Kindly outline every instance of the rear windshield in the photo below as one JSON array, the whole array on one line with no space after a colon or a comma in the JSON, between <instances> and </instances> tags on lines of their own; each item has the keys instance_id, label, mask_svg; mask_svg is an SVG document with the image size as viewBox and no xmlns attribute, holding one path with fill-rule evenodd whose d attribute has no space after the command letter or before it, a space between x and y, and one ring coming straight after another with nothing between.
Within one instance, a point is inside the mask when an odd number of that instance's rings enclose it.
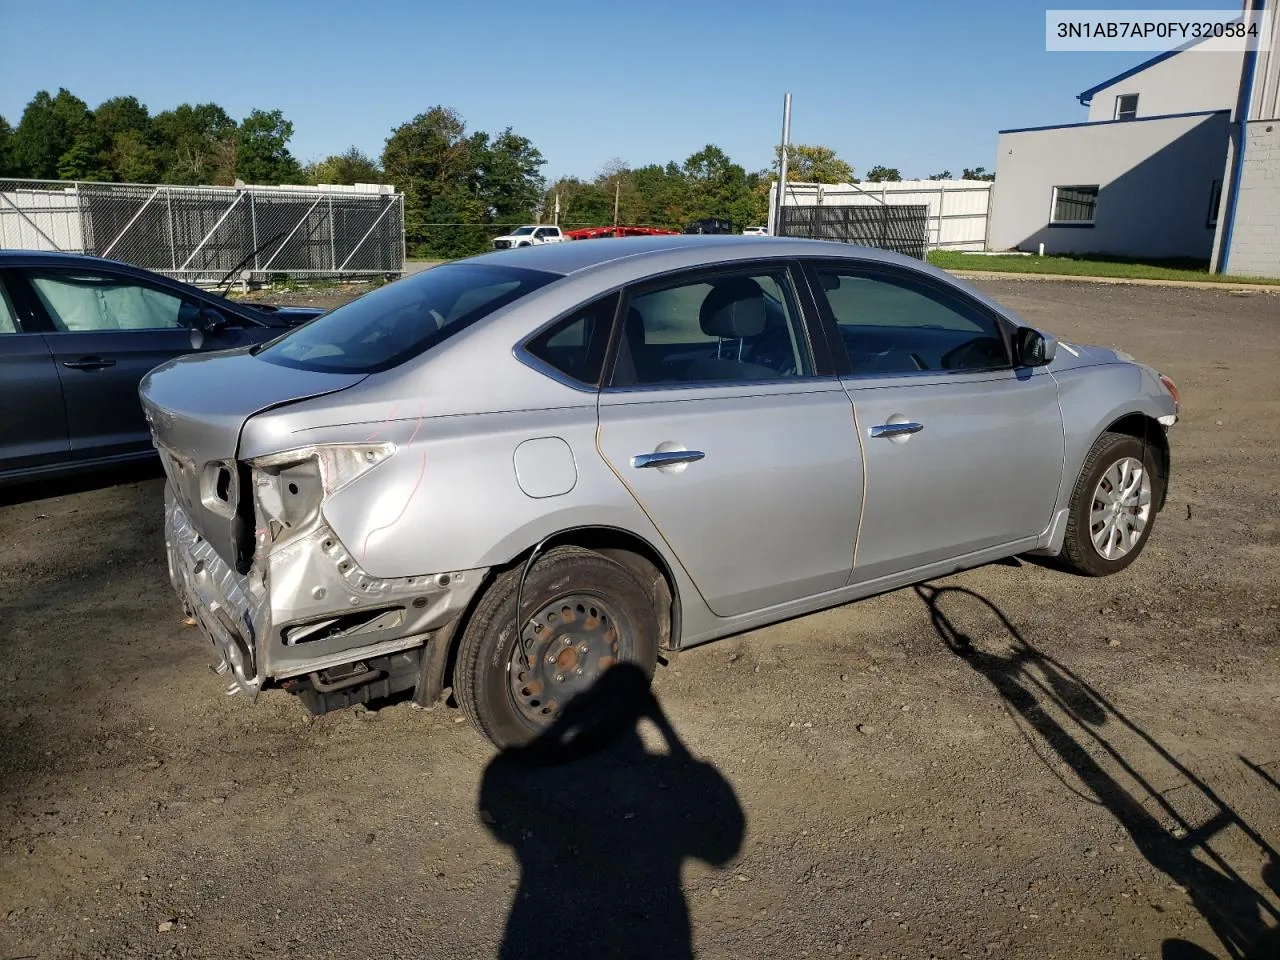
<instances>
[{"instance_id":1,"label":"rear windshield","mask_svg":"<svg viewBox=\"0 0 1280 960\"><path fill-rule=\"evenodd\" d=\"M260 358L285 366L314 371L372 373L389 369L447 339L456 332L556 279L559 275L532 270L467 263L442 265L393 283L338 308L267 344L259 354Z\"/></svg>"}]
</instances>

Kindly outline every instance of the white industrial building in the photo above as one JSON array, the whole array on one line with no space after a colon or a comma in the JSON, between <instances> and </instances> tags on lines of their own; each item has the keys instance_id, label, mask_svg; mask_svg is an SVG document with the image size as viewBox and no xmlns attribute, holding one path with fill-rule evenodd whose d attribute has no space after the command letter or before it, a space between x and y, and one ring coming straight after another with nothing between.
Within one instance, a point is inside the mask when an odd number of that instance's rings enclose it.
<instances>
[{"instance_id":1,"label":"white industrial building","mask_svg":"<svg viewBox=\"0 0 1280 960\"><path fill-rule=\"evenodd\" d=\"M1074 124L1000 131L998 141L997 172L988 227L987 248L1065 254L1097 254L1147 259L1182 258L1209 261L1213 270L1244 275L1280 277L1280 17L1272 17L1270 49L1240 53L1202 51L1193 42L1153 58L1078 95L1089 110L1087 121Z\"/></svg>"}]
</instances>

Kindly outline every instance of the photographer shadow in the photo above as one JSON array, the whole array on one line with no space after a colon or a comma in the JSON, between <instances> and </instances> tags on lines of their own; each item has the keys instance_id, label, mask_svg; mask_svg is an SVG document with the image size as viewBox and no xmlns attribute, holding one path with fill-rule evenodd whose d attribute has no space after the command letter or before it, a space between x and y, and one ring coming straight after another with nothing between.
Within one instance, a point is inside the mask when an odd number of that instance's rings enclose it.
<instances>
[{"instance_id":1,"label":"photographer shadow","mask_svg":"<svg viewBox=\"0 0 1280 960\"><path fill-rule=\"evenodd\" d=\"M494 758L483 775L479 798L480 816L496 839L514 850L522 871L498 956L502 958L689 958L693 956L689 915L681 884L681 869L688 858L723 868L739 853L745 832L745 816L731 785L713 766L692 757L675 732L640 669L624 662L608 670L593 687L567 704L551 727L527 746L506 750ZM640 734L645 719L657 728L669 752L650 752Z\"/></svg>"},{"instance_id":2,"label":"photographer shadow","mask_svg":"<svg viewBox=\"0 0 1280 960\"><path fill-rule=\"evenodd\" d=\"M996 689L1031 749L1066 787L1087 802L1101 804L1125 831L1146 861L1183 889L1232 960L1275 960L1280 957L1280 911L1266 893L1278 894L1280 860L1275 849L1206 783L1118 709L1110 700L1062 662L1032 646L998 606L974 591L959 587L937 587L927 584L913 588L930 612L933 627L950 652L963 660ZM1239 830L1262 858L1263 889L1256 889L1210 844L1213 839L1229 829ZM1213 812L1194 821L1186 818L1140 770L1160 762L1197 794L1202 808ZM1216 955L1185 939L1172 937L1162 943L1163 960L1209 960ZM958 620L1000 624L995 636L980 645ZM1239 759L1271 789L1280 787L1261 766ZM1053 757L1069 768L1085 790L1060 777L1051 761Z\"/></svg>"}]
</instances>

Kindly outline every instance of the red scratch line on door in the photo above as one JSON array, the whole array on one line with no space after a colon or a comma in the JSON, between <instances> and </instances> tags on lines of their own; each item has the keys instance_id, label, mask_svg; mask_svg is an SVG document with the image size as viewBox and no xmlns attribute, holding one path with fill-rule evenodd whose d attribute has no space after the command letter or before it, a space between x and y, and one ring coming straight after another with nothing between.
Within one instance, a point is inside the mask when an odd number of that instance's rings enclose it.
<instances>
[{"instance_id":1,"label":"red scratch line on door","mask_svg":"<svg viewBox=\"0 0 1280 960\"><path fill-rule=\"evenodd\" d=\"M396 516L387 523L372 529L367 534L362 545L361 556L361 562L365 561L369 542L373 535L397 524L404 515L417 492L425 475L426 451L421 454L420 465L418 475L402 507ZM421 428L423 417L422 405L420 403L417 421L407 443L412 443Z\"/></svg>"},{"instance_id":2,"label":"red scratch line on door","mask_svg":"<svg viewBox=\"0 0 1280 960\"><path fill-rule=\"evenodd\" d=\"M394 419L400 405L397 401L388 413L386 419L365 439L372 442L386 425L386 424Z\"/></svg>"}]
</instances>

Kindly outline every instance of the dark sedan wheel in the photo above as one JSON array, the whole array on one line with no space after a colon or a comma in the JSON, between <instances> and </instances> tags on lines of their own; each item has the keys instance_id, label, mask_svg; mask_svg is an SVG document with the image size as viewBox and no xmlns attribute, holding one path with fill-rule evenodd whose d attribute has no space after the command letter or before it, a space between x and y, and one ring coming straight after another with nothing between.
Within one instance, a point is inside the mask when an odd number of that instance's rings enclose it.
<instances>
[{"instance_id":1,"label":"dark sedan wheel","mask_svg":"<svg viewBox=\"0 0 1280 960\"><path fill-rule=\"evenodd\" d=\"M656 664L658 621L647 590L625 566L592 551L571 546L553 549L533 565L524 585L520 602L525 613L520 636L516 635L515 597L522 567L503 574L480 598L460 640L455 670L455 694L468 719L499 748L522 746L550 727L571 700L591 689L602 674L617 662L635 663L650 678Z\"/></svg>"},{"instance_id":2,"label":"dark sedan wheel","mask_svg":"<svg viewBox=\"0 0 1280 960\"><path fill-rule=\"evenodd\" d=\"M1085 461L1073 492L1062 558L1074 571L1091 576L1103 576L1123 570L1137 558L1147 542L1156 514L1155 505L1160 502L1162 483L1150 448L1133 436L1105 432L1095 444Z\"/></svg>"}]
</instances>

